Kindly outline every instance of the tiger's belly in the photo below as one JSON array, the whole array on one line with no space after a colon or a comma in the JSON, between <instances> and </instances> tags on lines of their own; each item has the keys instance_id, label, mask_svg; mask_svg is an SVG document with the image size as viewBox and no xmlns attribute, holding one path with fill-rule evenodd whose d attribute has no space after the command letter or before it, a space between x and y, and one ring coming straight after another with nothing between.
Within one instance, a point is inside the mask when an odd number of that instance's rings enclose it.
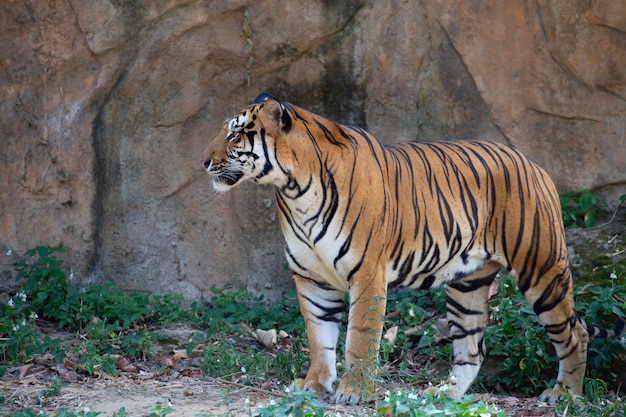
<instances>
[{"instance_id":1,"label":"tiger's belly","mask_svg":"<svg viewBox=\"0 0 626 417\"><path fill-rule=\"evenodd\" d=\"M443 251L437 259L427 257L419 261L415 261L416 256L407 255L401 262L389 261L386 269L389 286L401 286L419 289L427 289L440 286L446 283L468 277L480 270L489 262L499 262L498 257L488 253L483 249L476 248L451 255Z\"/></svg>"},{"instance_id":2,"label":"tiger's belly","mask_svg":"<svg viewBox=\"0 0 626 417\"><path fill-rule=\"evenodd\" d=\"M450 255L444 243L439 244L439 250L422 256L419 244L413 243L413 248L404 242L408 252L397 259L388 259L385 265L378 265L382 271L380 279L384 279L391 286L404 286L419 289L427 289L470 276L484 267L487 262L500 262L498 255L488 253L482 248L467 248ZM372 248L364 254L351 250L342 250L345 239L341 237L333 239L326 237L315 243L293 233L285 233L287 248L287 256L291 269L296 273L344 292L349 292L349 276L365 265L372 265L368 262L362 263L363 256L385 259ZM374 271L358 270L359 274L373 275ZM336 236L333 232L326 235Z\"/></svg>"}]
</instances>

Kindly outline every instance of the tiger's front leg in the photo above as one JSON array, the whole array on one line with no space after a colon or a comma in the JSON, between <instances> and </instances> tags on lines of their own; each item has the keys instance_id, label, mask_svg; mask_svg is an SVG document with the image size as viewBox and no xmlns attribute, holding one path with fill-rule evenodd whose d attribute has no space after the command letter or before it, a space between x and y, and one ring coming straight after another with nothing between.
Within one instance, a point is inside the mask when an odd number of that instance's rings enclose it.
<instances>
[{"instance_id":1,"label":"tiger's front leg","mask_svg":"<svg viewBox=\"0 0 626 417\"><path fill-rule=\"evenodd\" d=\"M301 311L305 322L310 354L311 365L304 379L295 379L295 390L311 390L315 392L318 398L322 399L328 394L333 393L333 384L337 377L336 364L336 348L339 332L339 327L344 308L344 295L342 291L334 290L298 275L294 275Z\"/></svg>"},{"instance_id":2,"label":"tiger's front leg","mask_svg":"<svg viewBox=\"0 0 626 417\"><path fill-rule=\"evenodd\" d=\"M377 373L379 349L386 305L386 281L381 276L359 280L352 278L350 290L350 301L349 320L346 341L346 369L337 387L334 399L338 404L356 404L362 399L369 399L374 393L374 379Z\"/></svg>"}]
</instances>

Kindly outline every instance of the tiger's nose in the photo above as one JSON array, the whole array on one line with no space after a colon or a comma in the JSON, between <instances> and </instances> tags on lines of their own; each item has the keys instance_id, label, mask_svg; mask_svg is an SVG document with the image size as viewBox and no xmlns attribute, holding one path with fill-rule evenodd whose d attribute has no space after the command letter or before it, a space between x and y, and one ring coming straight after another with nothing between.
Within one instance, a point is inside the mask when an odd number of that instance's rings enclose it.
<instances>
[{"instance_id":1,"label":"tiger's nose","mask_svg":"<svg viewBox=\"0 0 626 417\"><path fill-rule=\"evenodd\" d=\"M206 171L210 169L212 165L212 161L210 160L202 160L202 163Z\"/></svg>"}]
</instances>

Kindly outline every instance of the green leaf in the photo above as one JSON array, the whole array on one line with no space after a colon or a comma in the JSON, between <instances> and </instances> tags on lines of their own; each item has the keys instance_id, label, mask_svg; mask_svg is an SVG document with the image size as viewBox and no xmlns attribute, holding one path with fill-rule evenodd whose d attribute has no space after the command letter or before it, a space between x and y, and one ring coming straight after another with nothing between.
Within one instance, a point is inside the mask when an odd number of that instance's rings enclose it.
<instances>
[{"instance_id":1,"label":"green leaf","mask_svg":"<svg viewBox=\"0 0 626 417\"><path fill-rule=\"evenodd\" d=\"M592 227L595 223L596 220L595 215L592 211L590 211L586 213L584 217L584 225L587 229L588 228Z\"/></svg>"},{"instance_id":2,"label":"green leaf","mask_svg":"<svg viewBox=\"0 0 626 417\"><path fill-rule=\"evenodd\" d=\"M593 201L593 195L588 191L582 191L579 203L580 208L583 212L587 212L591 209Z\"/></svg>"}]
</instances>

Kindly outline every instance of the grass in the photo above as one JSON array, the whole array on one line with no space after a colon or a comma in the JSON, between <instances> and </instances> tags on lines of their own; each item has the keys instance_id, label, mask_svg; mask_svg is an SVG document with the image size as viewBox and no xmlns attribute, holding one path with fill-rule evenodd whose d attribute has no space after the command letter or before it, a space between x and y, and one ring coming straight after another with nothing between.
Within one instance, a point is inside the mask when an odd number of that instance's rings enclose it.
<instances>
[{"instance_id":1,"label":"grass","mask_svg":"<svg viewBox=\"0 0 626 417\"><path fill-rule=\"evenodd\" d=\"M58 363L70 364L74 372L87 375L96 373L119 374L119 357L135 361L144 361L153 357L161 326L185 323L197 330L183 347L189 354L197 350L201 355L199 367L206 376L231 379L255 387L272 380L277 387L289 385L299 371L309 368L303 319L300 314L295 291L278 302L270 303L243 290L229 291L214 289L211 303L207 305L194 304L188 309L182 308L182 297L170 295L150 295L117 291L111 284L98 285L81 292L72 284L72 274L63 270L61 257L63 248L38 247L26 253L17 266L20 289L2 302L0 309L0 377L13 365L24 364L45 353L52 354ZM480 373L479 384L488 387L502 386L507 392L525 392L535 395L552 382L558 366L547 338L536 317L519 292L512 278L506 276L491 303L494 323L485 334L488 355L505 357L495 374ZM445 379L428 365L438 362L449 364L452 353L450 343L437 330L435 317L445 314L445 294L443 290L417 293L406 289L389 293L385 330L398 326L398 337L393 344L383 338L380 352L381 368L379 385L418 384ZM624 348L624 340L593 341L590 346L587 390L595 396L581 399L566 396L559 407L573 415L624 415L624 401L610 394L609 387L618 384L610 369L616 357ZM467 397L460 402L396 389L374 405L376 415L420 416L425 415L505 415L490 406ZM626 283L615 271L605 269L608 285L604 287L582 286L576 289L577 309L590 322L596 324L612 323L616 315L625 317ZM336 415L310 395L302 394L283 398L249 412L253 416L303 416ZM250 337L250 330L255 328L283 330L292 335L273 350L265 349ZM41 330L42 319L68 333L70 337L55 340ZM43 398L61 395L63 384L56 379L46 387ZM96 416L98 412L84 409L76 411L59 410L56 416ZM172 411L168 406L157 405L152 416L163 416ZM22 411L14 416L36 415L29 411ZM0 394L0 406L7 400ZM122 408L116 415L125 416ZM415 365L416 356L421 362Z\"/></svg>"}]
</instances>

